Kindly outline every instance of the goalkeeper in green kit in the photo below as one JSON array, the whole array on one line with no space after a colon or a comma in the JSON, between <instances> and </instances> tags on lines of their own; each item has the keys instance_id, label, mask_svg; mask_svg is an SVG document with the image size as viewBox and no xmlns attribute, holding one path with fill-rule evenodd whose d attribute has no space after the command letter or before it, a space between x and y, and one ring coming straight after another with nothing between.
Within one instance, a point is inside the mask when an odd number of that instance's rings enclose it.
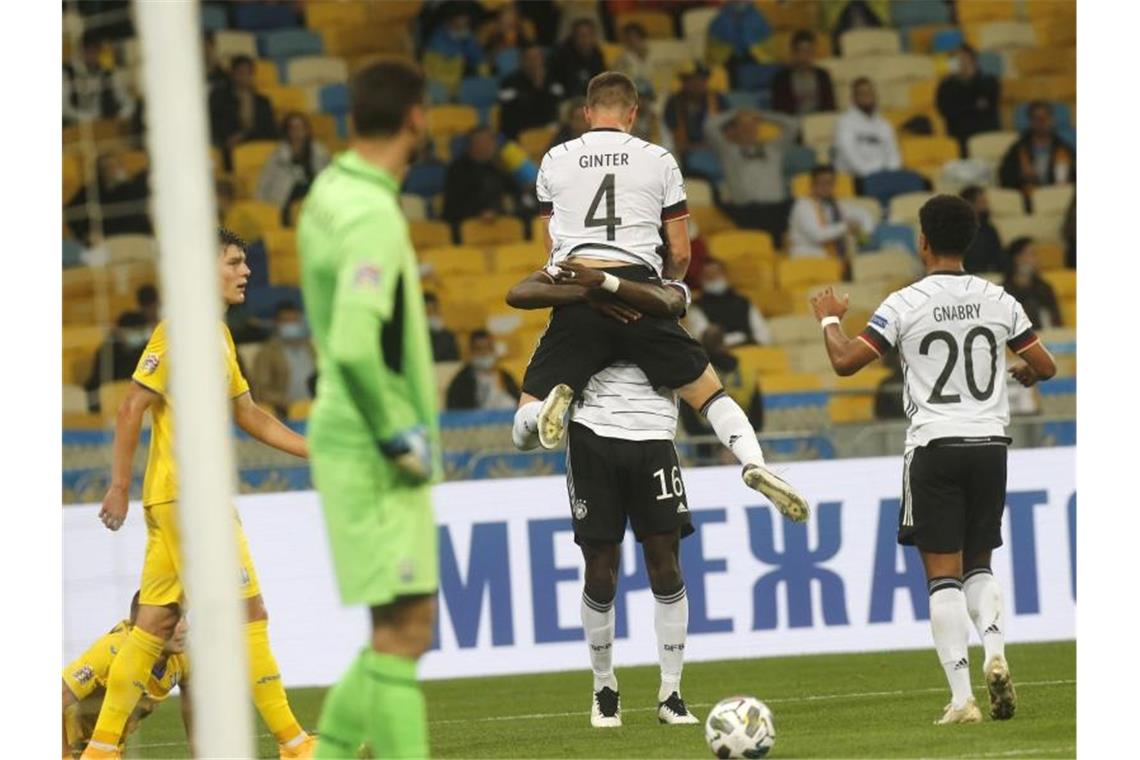
<instances>
[{"instance_id":1,"label":"goalkeeper in green kit","mask_svg":"<svg viewBox=\"0 0 1140 760\"><path fill-rule=\"evenodd\" d=\"M426 708L415 670L418 660L431 644L438 582L437 543L429 483L441 472L434 369L416 259L399 203L399 184L411 157L426 137L423 78L411 65L387 61L362 69L351 82L351 111L355 132L352 146L319 175L305 201L298 224L303 295L318 354L319 379L308 430L312 475L322 503L342 602L371 607L372 638L326 697L319 725L317 758L352 758L365 743L376 758L420 758L428 755Z\"/></svg>"}]
</instances>

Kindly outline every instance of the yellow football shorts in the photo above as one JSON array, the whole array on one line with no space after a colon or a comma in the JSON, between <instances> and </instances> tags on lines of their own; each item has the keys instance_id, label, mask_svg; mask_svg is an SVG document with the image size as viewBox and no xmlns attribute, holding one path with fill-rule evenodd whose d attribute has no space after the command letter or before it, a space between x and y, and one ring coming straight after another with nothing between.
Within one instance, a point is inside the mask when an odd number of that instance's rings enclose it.
<instances>
[{"instance_id":1,"label":"yellow football shorts","mask_svg":"<svg viewBox=\"0 0 1140 760\"><path fill-rule=\"evenodd\" d=\"M177 502L169 502L144 507L147 530L147 540L140 587L140 604L163 606L183 603L184 593L181 576L182 557L177 510ZM260 587L252 561L247 539L235 509L234 514L240 559L239 580L241 598L246 599L260 595Z\"/></svg>"}]
</instances>

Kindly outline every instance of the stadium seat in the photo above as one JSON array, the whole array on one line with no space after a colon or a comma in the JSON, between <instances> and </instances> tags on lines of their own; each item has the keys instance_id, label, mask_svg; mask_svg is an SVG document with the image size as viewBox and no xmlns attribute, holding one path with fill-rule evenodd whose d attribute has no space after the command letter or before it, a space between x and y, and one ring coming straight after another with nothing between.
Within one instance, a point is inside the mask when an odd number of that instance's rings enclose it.
<instances>
[{"instance_id":1,"label":"stadium seat","mask_svg":"<svg viewBox=\"0 0 1140 760\"><path fill-rule=\"evenodd\" d=\"M286 81L291 86L319 86L346 82L348 78L348 70L346 62L341 58L325 56L303 56L289 59L286 64Z\"/></svg>"},{"instance_id":2,"label":"stadium seat","mask_svg":"<svg viewBox=\"0 0 1140 760\"><path fill-rule=\"evenodd\" d=\"M153 262L157 259L158 251L156 240L152 237L147 235L128 234L108 237L103 242L103 247L107 250L108 258L108 264L118 264L132 262Z\"/></svg>"},{"instance_id":3,"label":"stadium seat","mask_svg":"<svg viewBox=\"0 0 1140 760\"><path fill-rule=\"evenodd\" d=\"M1065 260L1066 256L1064 247L1060 242L1038 240L1033 243L1033 250L1042 271L1066 268Z\"/></svg>"},{"instance_id":4,"label":"stadium seat","mask_svg":"<svg viewBox=\"0 0 1140 760\"><path fill-rule=\"evenodd\" d=\"M782 0L758 0L757 6L774 31L792 31L802 29L816 29L820 24L820 2L786 2Z\"/></svg>"},{"instance_id":5,"label":"stadium seat","mask_svg":"<svg viewBox=\"0 0 1140 760\"><path fill-rule=\"evenodd\" d=\"M237 28L254 31L298 26L298 19L295 7L291 4L236 3L232 8L234 24Z\"/></svg>"},{"instance_id":6,"label":"stadium seat","mask_svg":"<svg viewBox=\"0 0 1140 760\"><path fill-rule=\"evenodd\" d=\"M706 206L704 207L690 207L690 216L696 225L700 235L705 238L718 232L736 229L736 224L716 206Z\"/></svg>"},{"instance_id":7,"label":"stadium seat","mask_svg":"<svg viewBox=\"0 0 1140 760\"><path fill-rule=\"evenodd\" d=\"M436 162L430 163L417 163L412 165L404 176L403 192L420 196L426 199L430 199L443 191L446 168L443 164Z\"/></svg>"},{"instance_id":8,"label":"stadium seat","mask_svg":"<svg viewBox=\"0 0 1140 760\"><path fill-rule=\"evenodd\" d=\"M321 111L334 114L348 113L349 107L349 91L347 85L339 82L321 87L318 93L318 105Z\"/></svg>"},{"instance_id":9,"label":"stadium seat","mask_svg":"<svg viewBox=\"0 0 1140 760\"><path fill-rule=\"evenodd\" d=\"M468 219L460 224L460 239L463 245L472 245L481 246L513 243L523 241L525 237L523 222L515 216L500 216L489 222L478 218Z\"/></svg>"},{"instance_id":10,"label":"stadium seat","mask_svg":"<svg viewBox=\"0 0 1140 760\"><path fill-rule=\"evenodd\" d=\"M1007 246L1013 241L1021 237L1028 237L1036 241L1060 242L1060 229L1064 219L1059 215L1044 216L1038 215L1026 215L1028 216L1001 218L994 219L994 224L1003 245Z\"/></svg>"},{"instance_id":11,"label":"stadium seat","mask_svg":"<svg viewBox=\"0 0 1140 760\"><path fill-rule=\"evenodd\" d=\"M761 389L764 394L790 393L819 390L823 388L823 383L818 373L807 373L789 372L787 373L766 375L762 378ZM815 325L815 333L819 332L818 325ZM818 335L813 335L814 339L818 341ZM814 322L814 318L809 318Z\"/></svg>"},{"instance_id":12,"label":"stadium seat","mask_svg":"<svg viewBox=\"0 0 1140 760\"><path fill-rule=\"evenodd\" d=\"M1062 102L1051 102L1054 124L1058 130L1070 129L1074 127L1071 110L1067 104ZM1029 103L1022 103L1015 106L1013 116L1013 126L1017 133L1026 131L1029 127Z\"/></svg>"},{"instance_id":13,"label":"stadium seat","mask_svg":"<svg viewBox=\"0 0 1140 760\"><path fill-rule=\"evenodd\" d=\"M874 393L859 393L861 394L839 395L833 394L828 401L828 414L830 422L835 424L865 423L874 420Z\"/></svg>"},{"instance_id":14,"label":"stadium seat","mask_svg":"<svg viewBox=\"0 0 1140 760\"><path fill-rule=\"evenodd\" d=\"M991 215L994 219L1006 217L1019 217L1025 214L1023 195L1017 190L1006 188L986 187L986 195L990 209Z\"/></svg>"},{"instance_id":15,"label":"stadium seat","mask_svg":"<svg viewBox=\"0 0 1140 760\"><path fill-rule=\"evenodd\" d=\"M287 411L287 419L294 421L303 421L308 419L312 403L312 399L299 399L289 404Z\"/></svg>"},{"instance_id":16,"label":"stadium seat","mask_svg":"<svg viewBox=\"0 0 1140 760\"><path fill-rule=\"evenodd\" d=\"M1065 326L1077 328L1077 304L1075 298L1060 299L1059 304L1063 322Z\"/></svg>"},{"instance_id":17,"label":"stadium seat","mask_svg":"<svg viewBox=\"0 0 1140 760\"><path fill-rule=\"evenodd\" d=\"M1075 299L1077 295L1076 270L1063 268L1043 271L1041 275L1052 287L1058 300Z\"/></svg>"},{"instance_id":18,"label":"stadium seat","mask_svg":"<svg viewBox=\"0 0 1140 760\"><path fill-rule=\"evenodd\" d=\"M830 147L833 142L836 123L839 117L837 112L823 112L805 115L801 117L801 134L803 143L813 148Z\"/></svg>"},{"instance_id":19,"label":"stadium seat","mask_svg":"<svg viewBox=\"0 0 1140 760\"><path fill-rule=\"evenodd\" d=\"M674 37L674 29L672 20L669 15L661 11L650 10L621 13L614 20L614 31L619 37L624 26L631 23L637 23L644 27L647 37L651 39L669 39Z\"/></svg>"},{"instance_id":20,"label":"stadium seat","mask_svg":"<svg viewBox=\"0 0 1140 760\"><path fill-rule=\"evenodd\" d=\"M84 168L82 155L77 151L70 150L62 152L62 199L64 203L74 196L83 185Z\"/></svg>"},{"instance_id":21,"label":"stadium seat","mask_svg":"<svg viewBox=\"0 0 1140 760\"><path fill-rule=\"evenodd\" d=\"M899 139L899 148L904 166L913 169L925 169L939 167L949 161L956 160L959 156L959 149L958 142L952 138L941 136L904 136Z\"/></svg>"},{"instance_id":22,"label":"stadium seat","mask_svg":"<svg viewBox=\"0 0 1140 760\"><path fill-rule=\"evenodd\" d=\"M948 28L934 34L931 43L931 53L945 53L953 51L961 47L964 41L964 37L960 28Z\"/></svg>"},{"instance_id":23,"label":"stadium seat","mask_svg":"<svg viewBox=\"0 0 1140 760\"><path fill-rule=\"evenodd\" d=\"M1056 185L1036 188L1033 193L1031 200L1033 213L1039 215L1062 215L1066 213L1075 193L1075 187L1071 185Z\"/></svg>"},{"instance_id":24,"label":"stadium seat","mask_svg":"<svg viewBox=\"0 0 1140 760\"><path fill-rule=\"evenodd\" d=\"M957 22L963 25L976 22L1014 20L1016 16L1019 4L1003 0L972 0L956 4Z\"/></svg>"},{"instance_id":25,"label":"stadium seat","mask_svg":"<svg viewBox=\"0 0 1140 760\"><path fill-rule=\"evenodd\" d=\"M682 34L692 47L695 58L704 59L707 36L707 30L712 20L720 10L715 7L697 7L684 10L681 17Z\"/></svg>"},{"instance_id":26,"label":"stadium seat","mask_svg":"<svg viewBox=\"0 0 1140 760\"><path fill-rule=\"evenodd\" d=\"M1018 132L1006 131L995 131L976 134L967 140L967 153L970 158L980 158L998 166L1011 145L1019 138Z\"/></svg>"},{"instance_id":27,"label":"stadium seat","mask_svg":"<svg viewBox=\"0 0 1140 760\"><path fill-rule=\"evenodd\" d=\"M789 359L787 350L781 347L773 346L742 345L731 349L732 354L739 359L741 374L754 376L763 375L782 374L789 371Z\"/></svg>"},{"instance_id":28,"label":"stadium seat","mask_svg":"<svg viewBox=\"0 0 1140 760\"><path fill-rule=\"evenodd\" d=\"M523 149L531 160L537 164L540 164L548 149L557 131L557 127L552 125L548 126L532 128L521 131L515 140Z\"/></svg>"},{"instance_id":29,"label":"stadium seat","mask_svg":"<svg viewBox=\"0 0 1140 760\"><path fill-rule=\"evenodd\" d=\"M772 238L768 233L760 231L753 231L738 230L720 232L704 236L707 241L710 255L715 258L727 260L743 257L761 259L771 259L775 254Z\"/></svg>"},{"instance_id":30,"label":"stadium seat","mask_svg":"<svg viewBox=\"0 0 1140 760\"><path fill-rule=\"evenodd\" d=\"M1017 76L1060 75L1068 74L1076 70L1076 48L1066 48L1058 49L1050 47L1017 50L1012 54Z\"/></svg>"},{"instance_id":31,"label":"stadium seat","mask_svg":"<svg viewBox=\"0 0 1140 760\"><path fill-rule=\"evenodd\" d=\"M975 25L965 26L965 35L968 41L978 49L990 51L995 50L1005 50L1015 48L1033 48L1037 43L1033 25L1027 22L1015 21L993 21Z\"/></svg>"},{"instance_id":32,"label":"stadium seat","mask_svg":"<svg viewBox=\"0 0 1140 760\"><path fill-rule=\"evenodd\" d=\"M737 86L742 90L752 92L771 89L773 79L782 66L777 64L749 63L737 66L736 70Z\"/></svg>"},{"instance_id":33,"label":"stadium seat","mask_svg":"<svg viewBox=\"0 0 1140 760\"><path fill-rule=\"evenodd\" d=\"M922 191L926 189L926 181L921 175L909 170L897 170L876 172L864 178L862 191L863 195L873 197L879 200L883 205L887 205L892 197L901 193Z\"/></svg>"},{"instance_id":34,"label":"stadium seat","mask_svg":"<svg viewBox=\"0 0 1140 760\"><path fill-rule=\"evenodd\" d=\"M795 315L780 316L769 318L767 322L775 344L780 345L803 343L816 343L820 341L820 328L817 320L813 316Z\"/></svg>"},{"instance_id":35,"label":"stadium seat","mask_svg":"<svg viewBox=\"0 0 1140 760\"><path fill-rule=\"evenodd\" d=\"M692 174L714 183L721 181L724 175L717 156L713 151L705 149L690 150L685 153L683 162L686 169L686 174Z\"/></svg>"},{"instance_id":36,"label":"stadium seat","mask_svg":"<svg viewBox=\"0 0 1140 760\"><path fill-rule=\"evenodd\" d=\"M856 28L850 29L842 34L839 39L839 45L842 57L847 58L871 55L893 55L901 52L901 45L898 32L893 28Z\"/></svg>"},{"instance_id":37,"label":"stadium seat","mask_svg":"<svg viewBox=\"0 0 1140 760\"><path fill-rule=\"evenodd\" d=\"M848 173L836 172L835 197L841 199L855 198L854 178ZM792 177L790 186L793 197L800 198L809 196L811 191L811 177L810 172L803 172Z\"/></svg>"},{"instance_id":38,"label":"stadium seat","mask_svg":"<svg viewBox=\"0 0 1140 760\"><path fill-rule=\"evenodd\" d=\"M900 194L892 197L888 209L888 219L891 223L912 224L916 222L919 209L934 195L928 192L921 191Z\"/></svg>"},{"instance_id":39,"label":"stadium seat","mask_svg":"<svg viewBox=\"0 0 1140 760\"><path fill-rule=\"evenodd\" d=\"M283 29L281 30L262 33L258 39L258 45L261 56L266 58L281 59L299 56L320 55L324 52L321 36L316 32L305 29Z\"/></svg>"},{"instance_id":40,"label":"stadium seat","mask_svg":"<svg viewBox=\"0 0 1140 760\"><path fill-rule=\"evenodd\" d=\"M421 220L409 222L409 234L414 248L418 251L439 247L447 247L452 245L452 231L450 225L442 221Z\"/></svg>"},{"instance_id":41,"label":"stadium seat","mask_svg":"<svg viewBox=\"0 0 1140 760\"><path fill-rule=\"evenodd\" d=\"M1002 102L1015 104L1024 103L1035 100L1056 101L1073 101L1076 97L1076 80L1074 75L1069 74L1006 79L1003 83Z\"/></svg>"},{"instance_id":42,"label":"stadium seat","mask_svg":"<svg viewBox=\"0 0 1140 760\"><path fill-rule=\"evenodd\" d=\"M83 262L82 258L84 249L82 245L76 241L71 239L64 239L62 242L62 265L64 269L68 268L82 266Z\"/></svg>"},{"instance_id":43,"label":"stadium seat","mask_svg":"<svg viewBox=\"0 0 1140 760\"><path fill-rule=\"evenodd\" d=\"M64 414L82 414L87 412L87 394L83 387L76 384L68 384L64 383L62 391L62 410Z\"/></svg>"},{"instance_id":44,"label":"stadium seat","mask_svg":"<svg viewBox=\"0 0 1140 760\"><path fill-rule=\"evenodd\" d=\"M843 205L858 208L870 217L874 225L878 225L882 221L883 213L883 209L880 203L876 199L862 196L857 196L844 199Z\"/></svg>"},{"instance_id":45,"label":"stadium seat","mask_svg":"<svg viewBox=\"0 0 1140 760\"><path fill-rule=\"evenodd\" d=\"M448 278L468 276L481 276L487 274L486 258L483 252L476 248L461 246L444 246L418 251L418 257L422 264L430 265L433 274L444 279L446 288ZM473 293L469 296L477 299L478 295Z\"/></svg>"},{"instance_id":46,"label":"stadium seat","mask_svg":"<svg viewBox=\"0 0 1140 760\"><path fill-rule=\"evenodd\" d=\"M475 108L464 105L441 105L427 111L428 130L430 135L437 140L450 138L456 135L468 132L479 124L479 115Z\"/></svg>"},{"instance_id":47,"label":"stadium seat","mask_svg":"<svg viewBox=\"0 0 1140 760\"><path fill-rule=\"evenodd\" d=\"M215 53L221 60L228 60L237 55L245 55L256 60L258 56L257 39L255 35L248 32L229 29L217 29L214 38Z\"/></svg>"},{"instance_id":48,"label":"stadium seat","mask_svg":"<svg viewBox=\"0 0 1140 760\"><path fill-rule=\"evenodd\" d=\"M871 246L877 249L884 250L888 249L905 250L912 254L917 253L915 229L909 225L881 223L876 228L872 236Z\"/></svg>"},{"instance_id":49,"label":"stadium seat","mask_svg":"<svg viewBox=\"0 0 1140 760\"><path fill-rule=\"evenodd\" d=\"M1036 38L1040 46L1063 48L1075 47L1076 43L1076 27L1075 20L1066 18L1039 18L1032 21ZM1039 5L1042 3L1030 3L1030 5ZM1058 5L1065 5L1065 3L1058 3Z\"/></svg>"},{"instance_id":50,"label":"stadium seat","mask_svg":"<svg viewBox=\"0 0 1140 760\"><path fill-rule=\"evenodd\" d=\"M305 18L307 26L311 28L344 27L350 26L367 25L369 18L366 5L361 3L341 2L305 2Z\"/></svg>"},{"instance_id":51,"label":"stadium seat","mask_svg":"<svg viewBox=\"0 0 1140 760\"><path fill-rule=\"evenodd\" d=\"M498 273L515 272L524 273L536 271L545 264L547 257L545 246L540 241L525 241L498 246L494 251L492 258L494 271Z\"/></svg>"},{"instance_id":52,"label":"stadium seat","mask_svg":"<svg viewBox=\"0 0 1140 760\"><path fill-rule=\"evenodd\" d=\"M270 140L260 140L243 143L234 148L232 152L232 167L233 173L238 175L249 174L258 175L271 154L276 150L278 142Z\"/></svg>"},{"instance_id":53,"label":"stadium seat","mask_svg":"<svg viewBox=\"0 0 1140 760\"><path fill-rule=\"evenodd\" d=\"M780 259L777 263L777 278L781 287L787 289L799 286L830 282L841 279L843 274L843 263L834 258L801 258Z\"/></svg>"},{"instance_id":54,"label":"stadium seat","mask_svg":"<svg viewBox=\"0 0 1140 760\"><path fill-rule=\"evenodd\" d=\"M224 222L225 226L246 240L251 241L261 239L264 233L281 228L281 209L273 204L254 200L242 200L234 203L226 214Z\"/></svg>"},{"instance_id":55,"label":"stadium seat","mask_svg":"<svg viewBox=\"0 0 1140 760\"><path fill-rule=\"evenodd\" d=\"M892 0L890 4L890 19L892 24L899 27L913 27L921 25L945 24L950 22L950 7L944 3L907 0Z\"/></svg>"},{"instance_id":56,"label":"stadium seat","mask_svg":"<svg viewBox=\"0 0 1140 760\"><path fill-rule=\"evenodd\" d=\"M413 194L403 192L400 196L400 204L401 210L405 217L410 221L421 221L427 218L427 205L423 197Z\"/></svg>"},{"instance_id":57,"label":"stadium seat","mask_svg":"<svg viewBox=\"0 0 1140 760\"><path fill-rule=\"evenodd\" d=\"M498 102L498 82L492 77L467 77L460 82L457 98L458 103L478 108L486 108Z\"/></svg>"},{"instance_id":58,"label":"stadium seat","mask_svg":"<svg viewBox=\"0 0 1140 760\"><path fill-rule=\"evenodd\" d=\"M278 86L260 88L261 93L270 100L274 110L277 114L283 114L290 111L299 111L303 113L311 111L313 107L309 94L305 89L298 87Z\"/></svg>"},{"instance_id":59,"label":"stadium seat","mask_svg":"<svg viewBox=\"0 0 1140 760\"><path fill-rule=\"evenodd\" d=\"M272 286L292 286L297 287L301 285L300 274L300 262L295 252L290 255L284 255L270 256L269 261L268 283Z\"/></svg>"},{"instance_id":60,"label":"stadium seat","mask_svg":"<svg viewBox=\"0 0 1140 760\"><path fill-rule=\"evenodd\" d=\"M917 258L907 252L896 250L886 250L859 254L851 258L852 275L854 282L883 282L906 281L917 275L919 268Z\"/></svg>"},{"instance_id":61,"label":"stadium seat","mask_svg":"<svg viewBox=\"0 0 1140 760\"><path fill-rule=\"evenodd\" d=\"M496 53L494 61L495 70L500 80L513 73L519 69L520 63L520 54L518 48L506 48Z\"/></svg>"},{"instance_id":62,"label":"stadium seat","mask_svg":"<svg viewBox=\"0 0 1140 760\"><path fill-rule=\"evenodd\" d=\"M809 172L817 163L815 151L811 148L799 145L792 145L784 153L783 171L785 179L789 179L801 173Z\"/></svg>"},{"instance_id":63,"label":"stadium seat","mask_svg":"<svg viewBox=\"0 0 1140 760\"><path fill-rule=\"evenodd\" d=\"M832 369L825 347L821 341L808 342L786 346L782 350L786 352L788 366L786 371L798 373L831 373ZM809 313L802 310L798 313Z\"/></svg>"},{"instance_id":64,"label":"stadium seat","mask_svg":"<svg viewBox=\"0 0 1140 760\"><path fill-rule=\"evenodd\" d=\"M695 178L684 178L685 189L687 200L687 204L690 209L696 207L714 205L714 198L712 188L709 182L703 179Z\"/></svg>"}]
</instances>

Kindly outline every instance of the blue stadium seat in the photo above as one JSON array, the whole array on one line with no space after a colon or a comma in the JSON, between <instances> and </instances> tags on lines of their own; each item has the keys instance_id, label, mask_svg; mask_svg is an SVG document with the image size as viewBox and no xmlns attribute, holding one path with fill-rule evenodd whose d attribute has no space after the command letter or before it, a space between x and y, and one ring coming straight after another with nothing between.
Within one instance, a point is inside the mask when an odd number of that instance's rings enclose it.
<instances>
[{"instance_id":1,"label":"blue stadium seat","mask_svg":"<svg viewBox=\"0 0 1140 760\"><path fill-rule=\"evenodd\" d=\"M507 48L500 51L495 57L494 66L498 76L501 79L509 75L519 69L520 61L520 54L518 48Z\"/></svg>"},{"instance_id":2,"label":"blue stadium seat","mask_svg":"<svg viewBox=\"0 0 1140 760\"><path fill-rule=\"evenodd\" d=\"M263 240L256 240L249 243L246 249L247 264L250 270L250 274L247 284L247 290L252 291L260 288L269 287L269 266L267 249Z\"/></svg>"},{"instance_id":3,"label":"blue stadium seat","mask_svg":"<svg viewBox=\"0 0 1140 760\"><path fill-rule=\"evenodd\" d=\"M64 269L83 265L82 254L84 249L82 245L73 239L62 239L62 265Z\"/></svg>"},{"instance_id":4,"label":"blue stadium seat","mask_svg":"<svg viewBox=\"0 0 1140 760\"><path fill-rule=\"evenodd\" d=\"M770 90L774 76L781 66L774 64L745 63L738 66L736 70L737 80L737 85L741 90L752 91Z\"/></svg>"},{"instance_id":5,"label":"blue stadium seat","mask_svg":"<svg viewBox=\"0 0 1140 760\"><path fill-rule=\"evenodd\" d=\"M816 164L816 154L813 149L805 146L796 145L788 149L784 154L784 161L783 172L786 179L801 173L810 171Z\"/></svg>"},{"instance_id":6,"label":"blue stadium seat","mask_svg":"<svg viewBox=\"0 0 1140 760\"><path fill-rule=\"evenodd\" d=\"M307 55L319 55L323 53L323 45L321 37L318 33L305 29L286 29L277 31L267 32L260 35L258 41L259 52L262 57L279 59Z\"/></svg>"},{"instance_id":7,"label":"blue stadium seat","mask_svg":"<svg viewBox=\"0 0 1140 760\"><path fill-rule=\"evenodd\" d=\"M342 83L337 83L323 86L319 91L318 96L319 109L323 112L333 114L343 114L349 111L349 91L347 85Z\"/></svg>"},{"instance_id":8,"label":"blue stadium seat","mask_svg":"<svg viewBox=\"0 0 1140 760\"><path fill-rule=\"evenodd\" d=\"M711 150L693 150L685 153L684 162L687 174L692 174L707 179L711 182L717 182L724 178L723 172L716 155Z\"/></svg>"},{"instance_id":9,"label":"blue stadium seat","mask_svg":"<svg viewBox=\"0 0 1140 760\"><path fill-rule=\"evenodd\" d=\"M201 8L201 20L203 28L209 30L216 30L228 28L229 23L226 9L218 4L212 3L204 3Z\"/></svg>"},{"instance_id":10,"label":"blue stadium seat","mask_svg":"<svg viewBox=\"0 0 1140 760\"><path fill-rule=\"evenodd\" d=\"M340 113L334 115L337 127L337 134L340 139L347 139L349 136L349 121L347 113Z\"/></svg>"},{"instance_id":11,"label":"blue stadium seat","mask_svg":"<svg viewBox=\"0 0 1140 760\"><path fill-rule=\"evenodd\" d=\"M761 110L770 110L772 102L772 94L771 90L762 90L753 94L755 94L757 99L758 105Z\"/></svg>"},{"instance_id":12,"label":"blue stadium seat","mask_svg":"<svg viewBox=\"0 0 1140 760\"><path fill-rule=\"evenodd\" d=\"M963 44L964 40L961 30L956 28L939 31L933 38L931 48L933 53L939 53L951 51L958 48Z\"/></svg>"},{"instance_id":13,"label":"blue stadium seat","mask_svg":"<svg viewBox=\"0 0 1140 760\"><path fill-rule=\"evenodd\" d=\"M725 97L731 108L735 109L740 108L758 108L758 98L756 92L750 92L739 90L736 90L725 93Z\"/></svg>"},{"instance_id":14,"label":"blue stadium seat","mask_svg":"<svg viewBox=\"0 0 1140 760\"><path fill-rule=\"evenodd\" d=\"M864 178L861 195L875 197L885 206L889 203L890 199L896 195L909 192L918 192L926 189L926 182L924 178L915 172L906 170L876 172Z\"/></svg>"},{"instance_id":15,"label":"blue stadium seat","mask_svg":"<svg viewBox=\"0 0 1140 760\"><path fill-rule=\"evenodd\" d=\"M427 79L426 86L430 105L437 105L446 104L451 102L451 94L448 86L434 79Z\"/></svg>"},{"instance_id":16,"label":"blue stadium seat","mask_svg":"<svg viewBox=\"0 0 1140 760\"><path fill-rule=\"evenodd\" d=\"M1063 102L1050 102L1053 110L1054 125L1058 131L1073 131L1072 116L1068 105ZM1029 128L1028 103L1021 103L1016 106L1013 118L1015 131L1022 132Z\"/></svg>"},{"instance_id":17,"label":"blue stadium seat","mask_svg":"<svg viewBox=\"0 0 1140 760\"><path fill-rule=\"evenodd\" d=\"M235 25L238 29L256 31L298 26L298 18L293 6L285 4L234 3L233 8Z\"/></svg>"},{"instance_id":18,"label":"blue stadium seat","mask_svg":"<svg viewBox=\"0 0 1140 760\"><path fill-rule=\"evenodd\" d=\"M486 77L469 77L462 80L459 87L457 101L461 104L471 105L477 108L486 108L498 102L498 83L494 78Z\"/></svg>"},{"instance_id":19,"label":"blue stadium seat","mask_svg":"<svg viewBox=\"0 0 1140 760\"><path fill-rule=\"evenodd\" d=\"M894 26L907 27L930 24L944 24L950 22L950 11L947 3L924 0L892 0L890 10L891 20Z\"/></svg>"},{"instance_id":20,"label":"blue stadium seat","mask_svg":"<svg viewBox=\"0 0 1140 760\"><path fill-rule=\"evenodd\" d=\"M994 51L980 51L978 54L978 66L982 73L990 75L1000 79L1002 77L1004 69L1004 62L1001 53Z\"/></svg>"},{"instance_id":21,"label":"blue stadium seat","mask_svg":"<svg viewBox=\"0 0 1140 760\"><path fill-rule=\"evenodd\" d=\"M894 248L902 248L913 254L917 252L914 229L906 225L882 223L874 230L871 246L873 250L878 250Z\"/></svg>"},{"instance_id":22,"label":"blue stadium seat","mask_svg":"<svg viewBox=\"0 0 1140 760\"><path fill-rule=\"evenodd\" d=\"M267 286L248 289L245 304L245 309L250 315L267 319L272 318L275 307L282 301L290 301L300 304L302 301L300 289L293 286Z\"/></svg>"},{"instance_id":23,"label":"blue stadium seat","mask_svg":"<svg viewBox=\"0 0 1140 760\"><path fill-rule=\"evenodd\" d=\"M405 176L402 192L418 195L429 199L443 191L446 168L442 163L418 163L411 166Z\"/></svg>"}]
</instances>

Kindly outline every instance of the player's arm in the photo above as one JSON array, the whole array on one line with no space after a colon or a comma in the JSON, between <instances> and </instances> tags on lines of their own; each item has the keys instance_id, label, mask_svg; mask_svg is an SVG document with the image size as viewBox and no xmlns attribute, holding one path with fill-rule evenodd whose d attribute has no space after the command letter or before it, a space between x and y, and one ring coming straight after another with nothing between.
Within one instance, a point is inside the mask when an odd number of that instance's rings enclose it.
<instances>
[{"instance_id":1,"label":"player's arm","mask_svg":"<svg viewBox=\"0 0 1140 760\"><path fill-rule=\"evenodd\" d=\"M306 439L285 425L273 415L264 410L253 401L250 392L245 392L233 400L234 421L240 428L252 437L265 444L300 458L308 459L308 451Z\"/></svg>"},{"instance_id":2,"label":"player's arm","mask_svg":"<svg viewBox=\"0 0 1140 760\"><path fill-rule=\"evenodd\" d=\"M1009 369L1010 374L1023 386L1029 387L1040 381L1048 380L1056 374L1056 365L1054 359L1035 333L1029 320L1020 304L1015 302L1014 309L1014 336L1008 340L1007 345L1022 360Z\"/></svg>"},{"instance_id":3,"label":"player's arm","mask_svg":"<svg viewBox=\"0 0 1140 760\"><path fill-rule=\"evenodd\" d=\"M682 283L676 282L662 285L638 282L617 277L602 270L564 261L556 278L562 287L584 286L594 297L599 297L607 291L646 315L668 318L678 318L684 314L688 305L687 289Z\"/></svg>"},{"instance_id":4,"label":"player's arm","mask_svg":"<svg viewBox=\"0 0 1140 760\"><path fill-rule=\"evenodd\" d=\"M134 381L128 389L116 415L112 452L111 482L103 501L99 517L109 530L118 531L127 516L133 462L144 417L148 409L161 398L158 394Z\"/></svg>"},{"instance_id":5,"label":"player's arm","mask_svg":"<svg viewBox=\"0 0 1140 760\"><path fill-rule=\"evenodd\" d=\"M881 350L873 345L867 338L861 335L854 339L847 337L838 321L824 327L824 337L826 349L834 371L840 376L853 375L865 366L881 356ZM849 298L845 296L841 302L830 287L810 299L816 318L820 320L830 317L841 319L847 311Z\"/></svg>"},{"instance_id":6,"label":"player's arm","mask_svg":"<svg viewBox=\"0 0 1140 760\"><path fill-rule=\"evenodd\" d=\"M78 708L78 701L66 682L62 684L62 757L71 757L71 739L70 734L75 731L78 724L78 718L75 714Z\"/></svg>"},{"instance_id":7,"label":"player's arm","mask_svg":"<svg viewBox=\"0 0 1140 760\"><path fill-rule=\"evenodd\" d=\"M666 279L679 280L683 279L688 269L691 259L691 249L687 223L687 214L683 217L664 222L664 232L666 240L667 254L663 269L663 274Z\"/></svg>"},{"instance_id":8,"label":"player's arm","mask_svg":"<svg viewBox=\"0 0 1140 760\"><path fill-rule=\"evenodd\" d=\"M191 687L189 681L183 681L179 683L180 707L181 717L190 751L190 756L195 758L199 755L194 751L193 726L193 712L191 691Z\"/></svg>"},{"instance_id":9,"label":"player's arm","mask_svg":"<svg viewBox=\"0 0 1140 760\"><path fill-rule=\"evenodd\" d=\"M506 297L507 304L514 308L528 310L547 308L583 302L587 299L589 288L576 284L558 284L553 276L542 269L529 275L510 289Z\"/></svg>"}]
</instances>

